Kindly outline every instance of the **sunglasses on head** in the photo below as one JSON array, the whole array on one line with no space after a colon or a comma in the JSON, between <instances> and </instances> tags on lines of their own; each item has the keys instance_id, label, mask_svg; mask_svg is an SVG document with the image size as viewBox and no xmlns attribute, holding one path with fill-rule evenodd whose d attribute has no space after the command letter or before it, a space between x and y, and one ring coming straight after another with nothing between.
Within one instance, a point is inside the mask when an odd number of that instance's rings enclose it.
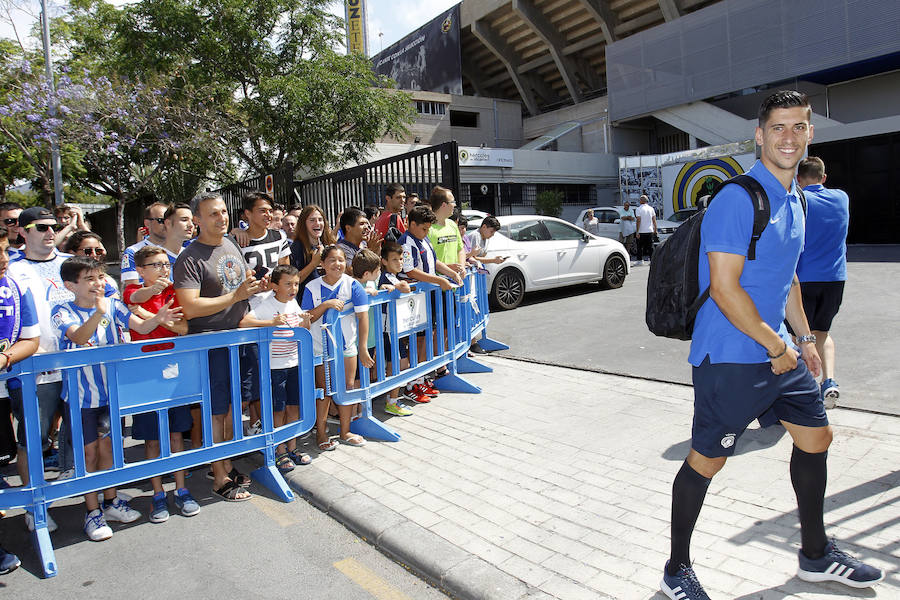
<instances>
[{"instance_id":1,"label":"sunglasses on head","mask_svg":"<svg viewBox=\"0 0 900 600\"><path fill-rule=\"evenodd\" d=\"M96 255L99 256L103 256L106 254L106 250L102 248L90 248L85 248L80 251L86 256Z\"/></svg>"},{"instance_id":2,"label":"sunglasses on head","mask_svg":"<svg viewBox=\"0 0 900 600\"><path fill-rule=\"evenodd\" d=\"M51 229L55 231L57 230L57 226L48 224L40 223L42 224L36 224L32 223L25 226L25 229L32 228L41 233L44 233Z\"/></svg>"},{"instance_id":3,"label":"sunglasses on head","mask_svg":"<svg viewBox=\"0 0 900 600\"><path fill-rule=\"evenodd\" d=\"M15 225L18 223L18 219L13 217L14 218L4 218L3 220L3 224L8 226Z\"/></svg>"}]
</instances>

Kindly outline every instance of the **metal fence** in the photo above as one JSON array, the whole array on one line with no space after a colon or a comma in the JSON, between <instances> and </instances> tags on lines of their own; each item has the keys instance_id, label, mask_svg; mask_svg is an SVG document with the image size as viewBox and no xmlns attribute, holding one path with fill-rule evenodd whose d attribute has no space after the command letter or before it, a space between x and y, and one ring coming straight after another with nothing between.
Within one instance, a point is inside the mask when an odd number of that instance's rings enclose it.
<instances>
[{"instance_id":1,"label":"metal fence","mask_svg":"<svg viewBox=\"0 0 900 600\"><path fill-rule=\"evenodd\" d=\"M263 174L221 188L213 191L221 195L227 206L234 225L241 216L242 209L241 207L243 195L249 192L258 191L268 191L276 203L287 208L299 202L294 192L294 177L295 167L293 163L287 162L280 169L268 174Z\"/></svg>"},{"instance_id":2,"label":"metal fence","mask_svg":"<svg viewBox=\"0 0 900 600\"><path fill-rule=\"evenodd\" d=\"M299 191L303 205L316 204L322 207L328 220L334 221L343 209L350 206L383 205L386 187L394 182L403 185L407 193L415 192L423 199L427 198L432 188L437 184L446 187L458 194L460 181L457 143L453 141L388 158L298 182L294 185Z\"/></svg>"}]
</instances>

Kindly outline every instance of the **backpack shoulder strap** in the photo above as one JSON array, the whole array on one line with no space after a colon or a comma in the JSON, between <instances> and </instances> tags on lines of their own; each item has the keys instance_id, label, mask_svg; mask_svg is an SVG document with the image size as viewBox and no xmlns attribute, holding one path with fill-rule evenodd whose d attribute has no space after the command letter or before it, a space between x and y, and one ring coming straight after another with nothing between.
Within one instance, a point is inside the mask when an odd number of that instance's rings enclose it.
<instances>
[{"instance_id":1,"label":"backpack shoulder strap","mask_svg":"<svg viewBox=\"0 0 900 600\"><path fill-rule=\"evenodd\" d=\"M716 187L713 197L727 184L737 184L747 192L754 207L754 218L753 229L747 255L747 260L755 260L756 245L768 223L770 216L770 206L768 197L762 185L754 178L746 174L742 174L722 182ZM805 199L803 202L805 211Z\"/></svg>"},{"instance_id":2,"label":"backpack shoulder strap","mask_svg":"<svg viewBox=\"0 0 900 600\"><path fill-rule=\"evenodd\" d=\"M808 207L806 198L804 193L802 189L797 186L797 190L805 218L808 216Z\"/></svg>"}]
</instances>

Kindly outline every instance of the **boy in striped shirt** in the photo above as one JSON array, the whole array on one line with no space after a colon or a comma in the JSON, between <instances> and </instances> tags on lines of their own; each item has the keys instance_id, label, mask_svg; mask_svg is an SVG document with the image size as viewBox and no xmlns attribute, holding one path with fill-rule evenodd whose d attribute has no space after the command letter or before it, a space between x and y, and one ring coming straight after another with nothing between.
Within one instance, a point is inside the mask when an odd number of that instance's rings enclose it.
<instances>
[{"instance_id":1,"label":"boy in striped shirt","mask_svg":"<svg viewBox=\"0 0 900 600\"><path fill-rule=\"evenodd\" d=\"M291 265L277 265L270 274L270 291L254 296L250 303L250 311L240 320L240 327L276 327L273 337L291 337L293 333L283 328L309 327L309 314L302 311L296 300L300 282L299 271ZM276 428L299 419L299 360L297 341L273 341L270 350L270 363L274 424ZM299 465L308 465L311 461L310 456L296 451L297 439L291 439L276 448L276 465L284 475Z\"/></svg>"},{"instance_id":2,"label":"boy in striped shirt","mask_svg":"<svg viewBox=\"0 0 900 600\"><path fill-rule=\"evenodd\" d=\"M145 320L132 314L120 300L104 297L105 282L103 266L92 258L79 256L67 259L60 267L60 275L65 287L76 296L74 300L54 306L50 322L58 332L61 350L122 343L124 331L131 329L142 334L148 334L162 324L170 324L181 316L181 308L171 308L172 300L163 305L153 317ZM109 437L109 401L104 365L91 365L79 369L77 390L70 390L64 377L62 397L70 400L72 396L81 403L85 466L87 473L112 468L112 449ZM104 502L101 510L96 493L85 494L86 515L83 529L91 541L101 541L113 536L107 521L132 522L140 517L140 513L130 508L126 501L117 497L115 487L103 491Z\"/></svg>"}]
</instances>

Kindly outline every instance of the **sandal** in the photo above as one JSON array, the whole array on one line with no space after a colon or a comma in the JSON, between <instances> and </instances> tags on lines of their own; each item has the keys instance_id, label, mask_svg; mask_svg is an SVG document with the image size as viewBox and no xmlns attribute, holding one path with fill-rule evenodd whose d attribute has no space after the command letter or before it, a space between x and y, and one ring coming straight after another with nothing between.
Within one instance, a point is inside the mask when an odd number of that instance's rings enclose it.
<instances>
[{"instance_id":1,"label":"sandal","mask_svg":"<svg viewBox=\"0 0 900 600\"><path fill-rule=\"evenodd\" d=\"M335 451L339 443L335 440L329 439L323 442L317 444L318 448L322 451Z\"/></svg>"},{"instance_id":2,"label":"sandal","mask_svg":"<svg viewBox=\"0 0 900 600\"><path fill-rule=\"evenodd\" d=\"M250 477L241 473L235 468L233 467L231 471L226 476L233 481L237 482L237 485L244 487L248 487L252 481ZM214 480L214 475L211 469L206 474L207 479Z\"/></svg>"},{"instance_id":3,"label":"sandal","mask_svg":"<svg viewBox=\"0 0 900 600\"><path fill-rule=\"evenodd\" d=\"M286 452L285 454L279 455L276 460L276 466L281 474L283 475L291 472L296 466L289 455Z\"/></svg>"},{"instance_id":4,"label":"sandal","mask_svg":"<svg viewBox=\"0 0 900 600\"><path fill-rule=\"evenodd\" d=\"M356 435L352 435L345 438L340 438L340 442L349 445L353 447L361 447L366 444L366 440L362 436Z\"/></svg>"},{"instance_id":5,"label":"sandal","mask_svg":"<svg viewBox=\"0 0 900 600\"><path fill-rule=\"evenodd\" d=\"M213 490L213 493L228 502L240 502L249 500L252 498L252 494L247 490L229 479L221 488Z\"/></svg>"},{"instance_id":6,"label":"sandal","mask_svg":"<svg viewBox=\"0 0 900 600\"><path fill-rule=\"evenodd\" d=\"M295 450L293 451L288 451L287 455L291 458L295 465L305 466L311 464L312 460L309 455L304 453L300 453Z\"/></svg>"}]
</instances>

